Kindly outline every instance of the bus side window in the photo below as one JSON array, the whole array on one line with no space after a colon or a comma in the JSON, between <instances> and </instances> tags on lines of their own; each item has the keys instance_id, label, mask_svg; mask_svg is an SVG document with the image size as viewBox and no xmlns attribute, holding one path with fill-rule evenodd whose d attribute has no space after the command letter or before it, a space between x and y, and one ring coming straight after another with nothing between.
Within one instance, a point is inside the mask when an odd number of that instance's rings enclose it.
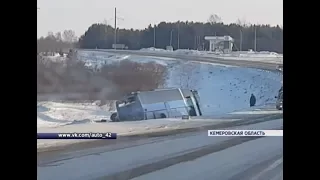
<instances>
[{"instance_id":1,"label":"bus side window","mask_svg":"<svg viewBox=\"0 0 320 180\"><path fill-rule=\"evenodd\" d=\"M186 101L188 106L193 106L193 103L190 96L188 96L187 98L186 96Z\"/></svg>"},{"instance_id":2,"label":"bus side window","mask_svg":"<svg viewBox=\"0 0 320 180\"><path fill-rule=\"evenodd\" d=\"M128 103L134 103L136 98L135 96L130 96L132 97L128 97L128 100L127 98Z\"/></svg>"}]
</instances>

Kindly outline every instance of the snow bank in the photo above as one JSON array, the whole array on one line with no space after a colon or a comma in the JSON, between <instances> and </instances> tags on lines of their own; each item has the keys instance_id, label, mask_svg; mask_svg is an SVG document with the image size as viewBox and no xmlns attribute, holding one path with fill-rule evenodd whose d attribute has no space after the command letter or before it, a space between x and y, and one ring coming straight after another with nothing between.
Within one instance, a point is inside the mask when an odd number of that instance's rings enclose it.
<instances>
[{"instance_id":1,"label":"snow bank","mask_svg":"<svg viewBox=\"0 0 320 180\"><path fill-rule=\"evenodd\" d=\"M175 58L155 57L151 57L146 56L142 58L140 57L128 55L117 54L105 52L93 51L78 51L78 58L86 63L85 65L89 67L99 68L103 66L104 65L112 63L121 61L122 60L128 60L136 62L143 63L153 62L166 66L166 65L171 62L166 62L169 61L176 60Z\"/></svg>"},{"instance_id":2,"label":"snow bank","mask_svg":"<svg viewBox=\"0 0 320 180\"><path fill-rule=\"evenodd\" d=\"M69 103L47 102L42 102L37 105L37 128L49 127L53 127L64 126L74 124L91 123L95 123L95 121L100 121L101 119L110 120L110 114L111 114L109 105L99 106L94 103Z\"/></svg>"},{"instance_id":3,"label":"snow bank","mask_svg":"<svg viewBox=\"0 0 320 180\"><path fill-rule=\"evenodd\" d=\"M238 51L226 54L222 53L215 52L203 51L184 49L179 49L174 51L170 51L162 49L158 49L151 47L153 48L145 48L140 50L142 51L158 53L166 53L177 54L201 56L218 58L222 58L226 60L237 60L258 61L262 61L278 63L282 63L283 61L283 56L284 55L273 52L265 51L258 52L250 51Z\"/></svg>"},{"instance_id":4,"label":"snow bank","mask_svg":"<svg viewBox=\"0 0 320 180\"><path fill-rule=\"evenodd\" d=\"M79 59L85 62L85 65L88 67L99 68L104 65L107 64L108 64L121 61L121 60L125 60L131 57L129 56L131 55L123 55L108 53L96 51L78 51L78 59Z\"/></svg>"},{"instance_id":5,"label":"snow bank","mask_svg":"<svg viewBox=\"0 0 320 180\"><path fill-rule=\"evenodd\" d=\"M149 48L143 48L139 51L152 51L165 52L172 52L164 49L157 48L151 47Z\"/></svg>"},{"instance_id":6,"label":"snow bank","mask_svg":"<svg viewBox=\"0 0 320 180\"><path fill-rule=\"evenodd\" d=\"M199 55L203 55L208 54L204 51L193 50L185 49L180 49L173 51L177 54L184 54Z\"/></svg>"}]
</instances>

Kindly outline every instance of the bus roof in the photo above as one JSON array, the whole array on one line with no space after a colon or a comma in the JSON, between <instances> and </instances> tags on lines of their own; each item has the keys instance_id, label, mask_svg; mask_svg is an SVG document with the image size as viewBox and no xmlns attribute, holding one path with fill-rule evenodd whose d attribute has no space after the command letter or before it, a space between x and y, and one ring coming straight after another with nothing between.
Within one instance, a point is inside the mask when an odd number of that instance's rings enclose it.
<instances>
[{"instance_id":1,"label":"bus roof","mask_svg":"<svg viewBox=\"0 0 320 180\"><path fill-rule=\"evenodd\" d=\"M179 100L183 100L183 97L180 91L181 90L177 88L175 89L167 89L152 91L148 91L140 92L137 94L142 104L151 104L163 102L167 102Z\"/></svg>"}]
</instances>

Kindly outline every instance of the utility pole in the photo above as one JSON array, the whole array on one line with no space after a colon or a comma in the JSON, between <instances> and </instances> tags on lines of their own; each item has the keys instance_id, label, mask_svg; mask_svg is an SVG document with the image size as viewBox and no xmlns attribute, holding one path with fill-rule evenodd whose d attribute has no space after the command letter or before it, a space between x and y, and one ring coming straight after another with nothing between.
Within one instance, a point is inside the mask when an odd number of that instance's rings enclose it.
<instances>
[{"instance_id":1,"label":"utility pole","mask_svg":"<svg viewBox=\"0 0 320 180\"><path fill-rule=\"evenodd\" d=\"M156 25L154 23L154 43L153 47L156 48Z\"/></svg>"},{"instance_id":2,"label":"utility pole","mask_svg":"<svg viewBox=\"0 0 320 180\"><path fill-rule=\"evenodd\" d=\"M199 49L198 48L198 36L197 34L196 39L195 50Z\"/></svg>"},{"instance_id":3,"label":"utility pole","mask_svg":"<svg viewBox=\"0 0 320 180\"><path fill-rule=\"evenodd\" d=\"M179 25L180 23L178 21L178 30L177 43L177 45L178 43L177 48L180 49L180 42L179 35L180 37L179 32L179 28L180 30Z\"/></svg>"},{"instance_id":4,"label":"utility pole","mask_svg":"<svg viewBox=\"0 0 320 180\"><path fill-rule=\"evenodd\" d=\"M256 38L256 26L254 26L255 30L254 28L255 33L254 42L254 51L256 52L257 43Z\"/></svg>"},{"instance_id":5,"label":"utility pole","mask_svg":"<svg viewBox=\"0 0 320 180\"><path fill-rule=\"evenodd\" d=\"M117 21L117 17L115 16L117 16L116 12L116 8L115 7L115 12L114 27L114 49L116 49L117 39L117 23L116 25Z\"/></svg>"},{"instance_id":6,"label":"utility pole","mask_svg":"<svg viewBox=\"0 0 320 180\"><path fill-rule=\"evenodd\" d=\"M115 11L114 14L115 12L114 17L114 42L115 46L114 49L116 49L117 39L117 37L119 33L117 31L117 21L118 19L123 20L123 18L119 17L117 17L117 11L115 7Z\"/></svg>"},{"instance_id":7,"label":"utility pole","mask_svg":"<svg viewBox=\"0 0 320 180\"><path fill-rule=\"evenodd\" d=\"M173 28L170 33L170 46L172 46L172 40L173 32Z\"/></svg>"},{"instance_id":8,"label":"utility pole","mask_svg":"<svg viewBox=\"0 0 320 180\"><path fill-rule=\"evenodd\" d=\"M240 28L240 51L242 51L242 40L243 42L242 37L242 30Z\"/></svg>"}]
</instances>

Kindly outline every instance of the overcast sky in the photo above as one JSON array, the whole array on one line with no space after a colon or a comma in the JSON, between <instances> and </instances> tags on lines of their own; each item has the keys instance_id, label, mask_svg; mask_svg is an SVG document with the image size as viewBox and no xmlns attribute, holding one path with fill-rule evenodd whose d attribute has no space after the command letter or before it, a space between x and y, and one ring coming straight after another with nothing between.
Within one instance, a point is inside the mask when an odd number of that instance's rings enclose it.
<instances>
[{"instance_id":1,"label":"overcast sky","mask_svg":"<svg viewBox=\"0 0 320 180\"><path fill-rule=\"evenodd\" d=\"M37 4L39 8L37 18L37 23L38 37L42 36L46 36L50 30L55 33L67 29L71 29L75 31L77 36L84 34L88 27L94 23L107 22L114 27L114 8L117 7L117 16L124 19L118 20L117 24L119 28L127 28L142 29L146 27L150 24L158 23L162 21L174 22L179 20L182 21L197 21L206 22L211 14L216 14L220 16L225 24L235 22L238 18L254 24L260 24L283 25L283 0L37 0Z\"/></svg>"}]
</instances>

